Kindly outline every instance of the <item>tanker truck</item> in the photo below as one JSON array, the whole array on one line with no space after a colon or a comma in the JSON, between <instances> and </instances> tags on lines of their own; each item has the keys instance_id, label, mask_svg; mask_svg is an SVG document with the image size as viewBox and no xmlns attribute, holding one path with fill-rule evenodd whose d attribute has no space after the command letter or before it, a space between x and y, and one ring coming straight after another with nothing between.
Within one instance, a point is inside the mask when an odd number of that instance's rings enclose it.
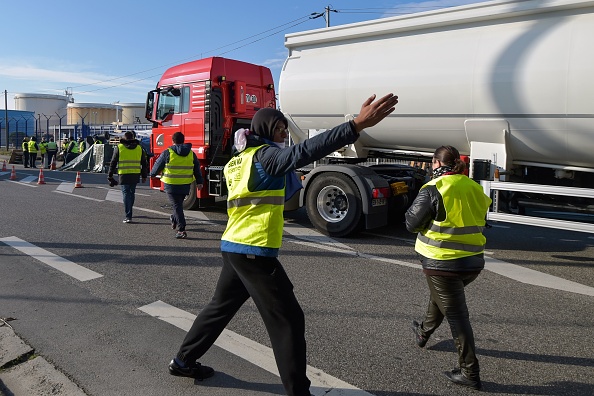
<instances>
[{"instance_id":1,"label":"tanker truck","mask_svg":"<svg viewBox=\"0 0 594 396\"><path fill-rule=\"evenodd\" d=\"M309 217L316 228L329 235L345 236L359 229L377 227L399 218L423 184L425 175L412 165L430 162L434 150L441 145L454 145L468 160L470 177L481 183L494 202L488 220L594 233L594 91L594 53L590 46L594 31L594 1L574 0L528 0L524 1L494 1L289 34L284 37L288 55L281 71L279 85L279 107L289 120L291 140L298 142L356 116L362 102L373 92L380 96L391 91L400 97L396 111L377 125L362 132L357 142L334 153L305 174L298 206L305 206ZM404 165L384 163L390 160L405 161ZM396 206L396 217L390 215Z\"/></svg>"}]
</instances>

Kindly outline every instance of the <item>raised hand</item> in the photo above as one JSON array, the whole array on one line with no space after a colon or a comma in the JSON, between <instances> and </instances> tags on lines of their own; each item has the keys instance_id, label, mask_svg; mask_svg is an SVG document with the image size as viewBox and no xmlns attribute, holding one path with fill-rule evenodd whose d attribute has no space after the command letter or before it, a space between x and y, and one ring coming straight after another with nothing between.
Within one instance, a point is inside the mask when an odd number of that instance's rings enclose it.
<instances>
[{"instance_id":1,"label":"raised hand","mask_svg":"<svg viewBox=\"0 0 594 396\"><path fill-rule=\"evenodd\" d=\"M353 120L357 133L361 132L364 129L374 126L390 114L395 110L395 106L398 102L398 97L391 93L390 93L374 102L376 95L374 94L365 101L362 106L359 115Z\"/></svg>"}]
</instances>

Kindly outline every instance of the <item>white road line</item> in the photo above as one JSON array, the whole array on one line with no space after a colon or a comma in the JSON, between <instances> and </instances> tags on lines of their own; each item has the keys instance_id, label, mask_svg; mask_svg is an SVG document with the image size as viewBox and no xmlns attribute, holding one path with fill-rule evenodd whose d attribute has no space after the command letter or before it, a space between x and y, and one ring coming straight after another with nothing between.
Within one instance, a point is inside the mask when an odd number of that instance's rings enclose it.
<instances>
[{"instance_id":1,"label":"white road line","mask_svg":"<svg viewBox=\"0 0 594 396\"><path fill-rule=\"evenodd\" d=\"M215 343L215 345L279 377L279 375L272 349L227 329L225 329ZM316 396L374 396L369 393L330 375L312 366L307 366L307 374L312 383L311 392ZM197 316L161 301L157 301L139 308L143 312L169 323L183 330L188 331Z\"/></svg>"},{"instance_id":2,"label":"white road line","mask_svg":"<svg viewBox=\"0 0 594 396\"><path fill-rule=\"evenodd\" d=\"M21 185L30 187L34 187L36 188L39 186L37 185L33 185L26 183L22 183L21 181L11 180L6 180L6 181L14 183Z\"/></svg>"},{"instance_id":3,"label":"white road line","mask_svg":"<svg viewBox=\"0 0 594 396\"><path fill-rule=\"evenodd\" d=\"M408 244L414 245L415 243L415 238L405 238L397 237L381 234L374 233L368 232L364 232L364 234L374 236L390 239L398 240L404 242Z\"/></svg>"},{"instance_id":4,"label":"white road line","mask_svg":"<svg viewBox=\"0 0 594 396\"><path fill-rule=\"evenodd\" d=\"M1 238L0 241L44 263L80 281L85 281L94 279L104 276L102 275L54 254L44 249L38 247L17 237L11 236L12 237Z\"/></svg>"},{"instance_id":5,"label":"white road line","mask_svg":"<svg viewBox=\"0 0 594 396\"><path fill-rule=\"evenodd\" d=\"M2 176L10 174L12 172L5 171L7 172L0 172L0 176Z\"/></svg>"},{"instance_id":6,"label":"white road line","mask_svg":"<svg viewBox=\"0 0 594 396\"><path fill-rule=\"evenodd\" d=\"M62 182L56 189L56 191L63 192L72 193L75 187L75 183L67 182Z\"/></svg>"},{"instance_id":7,"label":"white road line","mask_svg":"<svg viewBox=\"0 0 594 396\"><path fill-rule=\"evenodd\" d=\"M522 283L580 294L594 296L594 288L571 281L520 266L512 264L489 257L485 257L485 269L517 281Z\"/></svg>"},{"instance_id":8,"label":"white road line","mask_svg":"<svg viewBox=\"0 0 594 396\"><path fill-rule=\"evenodd\" d=\"M36 176L28 176L20 180L19 181L19 182L24 183L30 183L35 181L36 183L38 179L38 177Z\"/></svg>"},{"instance_id":9,"label":"white road line","mask_svg":"<svg viewBox=\"0 0 594 396\"><path fill-rule=\"evenodd\" d=\"M55 190L51 192L59 193L65 195L70 195L68 196L79 198L93 201L98 202L103 202L104 200L92 198L80 195L75 194L68 192L56 190Z\"/></svg>"},{"instance_id":10,"label":"white road line","mask_svg":"<svg viewBox=\"0 0 594 396\"><path fill-rule=\"evenodd\" d=\"M341 249L353 250L350 246L346 245L335 240L312 229L307 228L299 225L285 223L284 230L288 233L302 240L320 244Z\"/></svg>"},{"instance_id":11,"label":"white road line","mask_svg":"<svg viewBox=\"0 0 594 396\"><path fill-rule=\"evenodd\" d=\"M590 296L594 296L594 288L561 278L534 270L529 269L489 257L485 255L485 269L516 281L523 283ZM302 237L299 233L294 232L295 226L293 226L293 235L300 240L288 238L282 239L285 241L339 253L408 267L422 269L421 265L364 253L356 251L349 247L345 250L339 243L333 244L331 238L326 237L323 243L312 242L312 235L318 232L311 230L302 234L306 237Z\"/></svg>"},{"instance_id":12,"label":"white road line","mask_svg":"<svg viewBox=\"0 0 594 396\"><path fill-rule=\"evenodd\" d=\"M106 201L110 201L114 202L123 203L123 196L121 192L122 191L114 190L110 189L107 193L105 199Z\"/></svg>"}]
</instances>

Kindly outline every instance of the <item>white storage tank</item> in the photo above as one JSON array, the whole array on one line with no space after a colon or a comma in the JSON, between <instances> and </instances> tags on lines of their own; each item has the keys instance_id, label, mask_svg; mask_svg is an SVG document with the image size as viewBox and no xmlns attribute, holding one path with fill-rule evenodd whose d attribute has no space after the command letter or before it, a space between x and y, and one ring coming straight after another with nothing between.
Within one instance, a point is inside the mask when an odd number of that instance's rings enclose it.
<instances>
[{"instance_id":1,"label":"white storage tank","mask_svg":"<svg viewBox=\"0 0 594 396\"><path fill-rule=\"evenodd\" d=\"M116 105L111 104L89 103L70 103L67 107L67 119L66 123L70 125L82 124L84 119L84 125L105 125L114 123L116 120Z\"/></svg>"},{"instance_id":2,"label":"white storage tank","mask_svg":"<svg viewBox=\"0 0 594 396\"><path fill-rule=\"evenodd\" d=\"M15 110L26 111L30 111L34 113L34 117L39 120L39 127L42 132L47 132L46 130L49 122L50 131L52 127L60 124L60 117L66 116L68 102L70 97L62 95L27 93L18 93L14 95L15 105ZM62 126L66 123L63 117Z\"/></svg>"},{"instance_id":3,"label":"white storage tank","mask_svg":"<svg viewBox=\"0 0 594 396\"><path fill-rule=\"evenodd\" d=\"M120 117L119 121L123 124L136 124L147 123L145 116L145 103L119 103L115 105L120 108Z\"/></svg>"}]
</instances>

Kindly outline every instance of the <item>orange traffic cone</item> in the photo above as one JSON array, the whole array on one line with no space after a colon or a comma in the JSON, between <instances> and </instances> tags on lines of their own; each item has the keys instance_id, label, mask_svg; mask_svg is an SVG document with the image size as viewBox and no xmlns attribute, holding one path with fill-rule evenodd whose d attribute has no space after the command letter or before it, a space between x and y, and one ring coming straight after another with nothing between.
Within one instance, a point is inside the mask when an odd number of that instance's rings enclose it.
<instances>
[{"instance_id":1,"label":"orange traffic cone","mask_svg":"<svg viewBox=\"0 0 594 396\"><path fill-rule=\"evenodd\" d=\"M3 161L2 171L7 171L6 162L6 160Z\"/></svg>"},{"instance_id":2,"label":"orange traffic cone","mask_svg":"<svg viewBox=\"0 0 594 396\"><path fill-rule=\"evenodd\" d=\"M80 172L77 172L75 183L75 188L81 188L83 187L81 181Z\"/></svg>"},{"instance_id":3,"label":"orange traffic cone","mask_svg":"<svg viewBox=\"0 0 594 396\"><path fill-rule=\"evenodd\" d=\"M16 180L17 178L16 173L15 166L13 165L11 174L9 180Z\"/></svg>"},{"instance_id":4,"label":"orange traffic cone","mask_svg":"<svg viewBox=\"0 0 594 396\"><path fill-rule=\"evenodd\" d=\"M37 184L46 184L44 180L43 168L40 168L40 171Z\"/></svg>"},{"instance_id":5,"label":"orange traffic cone","mask_svg":"<svg viewBox=\"0 0 594 396\"><path fill-rule=\"evenodd\" d=\"M55 156L52 160L50 167L50 170L56 170L56 167Z\"/></svg>"}]
</instances>

